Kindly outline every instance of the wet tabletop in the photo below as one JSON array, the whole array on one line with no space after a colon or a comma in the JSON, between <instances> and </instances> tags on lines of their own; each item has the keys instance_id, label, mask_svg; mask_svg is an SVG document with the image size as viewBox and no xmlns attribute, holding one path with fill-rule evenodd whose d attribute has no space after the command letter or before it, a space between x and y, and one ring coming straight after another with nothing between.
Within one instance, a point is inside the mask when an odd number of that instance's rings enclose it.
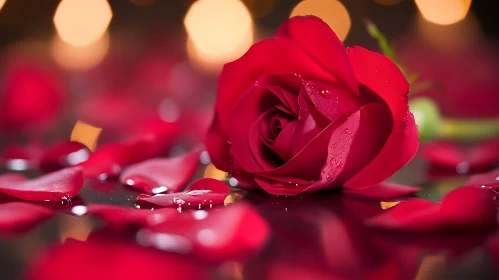
<instances>
[{"instance_id":1,"label":"wet tabletop","mask_svg":"<svg viewBox=\"0 0 499 280\"><path fill-rule=\"evenodd\" d=\"M117 179L86 180L83 188L77 197L59 202L38 203L58 212L53 216L40 219L28 228L12 233L5 233L1 238L0 265L3 279L17 279L22 275L44 280L43 275L51 275L57 279L141 279L210 279L465 279L475 277L482 279L495 279L497 266L497 241L495 228L481 228L472 226L443 228L437 231L423 232L419 230L393 230L373 226L374 217L402 203L421 198L439 202L445 194L465 183L470 175L450 171L438 173L418 158L395 175L390 181L424 187L417 195L391 199L368 199L342 194L340 190L292 197L271 195L256 191L246 191L233 186L221 206L200 202L198 206L179 203L176 207L161 208L152 204L136 202L140 193L137 189L122 185ZM203 177L217 177L229 185L235 185L236 181L225 174L219 174L201 153L201 161L190 181ZM121 206L120 210L98 211L89 205L108 205ZM133 211L141 210L156 214L133 215ZM30 177L37 177L36 172L21 172Z\"/></svg>"}]
</instances>

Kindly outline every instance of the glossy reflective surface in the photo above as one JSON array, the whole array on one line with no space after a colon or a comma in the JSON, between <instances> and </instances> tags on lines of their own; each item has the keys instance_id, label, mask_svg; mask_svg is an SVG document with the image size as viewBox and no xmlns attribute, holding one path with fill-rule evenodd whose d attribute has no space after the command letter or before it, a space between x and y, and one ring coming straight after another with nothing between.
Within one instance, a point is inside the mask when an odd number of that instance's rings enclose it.
<instances>
[{"instance_id":1,"label":"glossy reflective surface","mask_svg":"<svg viewBox=\"0 0 499 280\"><path fill-rule=\"evenodd\" d=\"M288 197L278 197L259 192L248 192L234 188L226 201L226 209L251 204L269 225L269 233L259 218L244 214L244 218L234 212L220 212L220 206L213 208L163 208L165 212L146 218L149 226L178 215L192 215L193 219L208 221L199 228L186 229L187 221L174 226L150 227L147 231L131 225L129 212L107 212L107 219L103 210L94 210L88 205L101 204L123 206L131 212L138 211L135 199L139 193L114 181L86 180L80 195L55 207L60 213L27 232L2 236L1 262L3 279L15 279L29 268L39 276L29 279L50 279L43 276L57 277L54 271L72 273L76 270L84 269L76 279L133 279L131 275L145 279L166 279L166 275L178 275L179 279L196 279L201 275L207 279L441 279L466 279L479 276L483 279L493 279L497 262L497 234L495 229L478 229L470 228L423 234L374 229L368 224L369 219L397 205L401 201L415 199L409 197L384 201L363 199L334 192ZM396 175L393 180L425 186L418 196L438 202L445 193L460 185L467 176L460 176L454 179L429 181L425 178L426 168L416 160ZM113 250L118 256L118 252L134 254L142 260L136 260L127 275L115 266L127 265L128 261L113 255ZM168 272L161 268L154 269L157 258L164 258L163 264L178 267ZM39 253L55 245L56 255L44 260ZM96 254L102 250L116 261L110 262ZM201 164L195 176L201 177L207 165ZM102 258L103 265L90 260L96 257ZM101 211L99 216L91 215L91 211ZM109 225L96 218L103 216ZM169 240L167 236L185 236ZM222 238L223 243L215 243L216 238ZM140 224L143 218L133 218ZM149 254L156 257L148 262ZM261 238L266 240L260 249ZM85 241L72 243L70 239ZM44 254L55 254L50 250ZM121 221L123 226L116 226Z\"/></svg>"}]
</instances>

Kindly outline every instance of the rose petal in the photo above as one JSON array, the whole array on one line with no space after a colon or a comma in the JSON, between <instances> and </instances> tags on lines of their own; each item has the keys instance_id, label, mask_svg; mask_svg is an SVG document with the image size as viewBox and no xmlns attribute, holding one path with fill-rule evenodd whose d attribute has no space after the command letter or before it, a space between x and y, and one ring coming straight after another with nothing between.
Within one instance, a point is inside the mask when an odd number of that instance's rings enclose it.
<instances>
[{"instance_id":1,"label":"rose petal","mask_svg":"<svg viewBox=\"0 0 499 280\"><path fill-rule=\"evenodd\" d=\"M78 165L83 168L84 177L104 179L111 178L118 176L122 170L127 166L145 159L156 153L156 148L152 148L157 142L157 138L150 135L147 137L139 137L123 143L111 143L98 148L95 152L91 154L88 160Z\"/></svg>"},{"instance_id":2,"label":"rose petal","mask_svg":"<svg viewBox=\"0 0 499 280\"><path fill-rule=\"evenodd\" d=\"M76 142L62 142L54 145L45 150L41 156L39 162L39 166L45 170L58 170L62 168L78 164L88 159L90 152L83 144Z\"/></svg>"},{"instance_id":3,"label":"rose petal","mask_svg":"<svg viewBox=\"0 0 499 280\"><path fill-rule=\"evenodd\" d=\"M60 201L64 199L68 199L77 196L83 185L83 178L81 168L75 167L67 168L30 180L11 174L0 176L0 192L14 197L26 200L43 201Z\"/></svg>"},{"instance_id":4,"label":"rose petal","mask_svg":"<svg viewBox=\"0 0 499 280\"><path fill-rule=\"evenodd\" d=\"M105 92L100 92L92 96L86 96L79 101L76 110L76 112L78 119L104 129L104 131L112 130L113 131L121 131L129 129L130 124L132 124L138 119L143 117L147 112L141 102L141 100L127 92L112 90Z\"/></svg>"},{"instance_id":5,"label":"rose petal","mask_svg":"<svg viewBox=\"0 0 499 280\"><path fill-rule=\"evenodd\" d=\"M230 169L230 145L227 137L221 128L220 122L217 115L214 116L213 122L207 134L205 142L206 148L210 156L211 162L219 169L228 172Z\"/></svg>"},{"instance_id":6,"label":"rose petal","mask_svg":"<svg viewBox=\"0 0 499 280\"><path fill-rule=\"evenodd\" d=\"M449 168L458 172L489 168L499 161L499 139L494 139L492 140L479 142L470 147L463 147L460 143L448 141L439 141L425 146L422 150L422 156L433 165L444 168ZM460 168L464 163L465 169Z\"/></svg>"},{"instance_id":7,"label":"rose petal","mask_svg":"<svg viewBox=\"0 0 499 280\"><path fill-rule=\"evenodd\" d=\"M306 53L298 43L292 40L284 38L270 39L261 41L255 44L239 59L225 65L220 76L219 83L219 88L217 94L217 103L216 108L220 118L222 128L228 132L228 122L230 119L230 115L236 104L249 87L255 83L262 73L272 74L291 73L298 73L306 77L312 77L325 81L336 80L331 74Z\"/></svg>"},{"instance_id":8,"label":"rose petal","mask_svg":"<svg viewBox=\"0 0 499 280\"><path fill-rule=\"evenodd\" d=\"M456 231L470 231L480 229L489 229L494 228L497 224L497 211L496 206L493 200L494 193L488 189L470 188L458 188L448 193L443 199L441 203L436 203L419 199L407 201L391 208L382 214L373 218L368 222L372 226L387 229L415 232Z\"/></svg>"},{"instance_id":9,"label":"rose petal","mask_svg":"<svg viewBox=\"0 0 499 280\"><path fill-rule=\"evenodd\" d=\"M267 170L275 168L283 163L282 159L277 154L273 153L271 142L268 138L271 133L270 123L273 117L278 113L277 109L272 108L261 114L254 122L247 131L246 143L241 143L241 145L233 144L231 151L234 157L234 161L240 164L245 170L244 165L250 163L243 157L238 157L243 155L235 151L246 144L249 148L249 151L253 160L262 168L257 170ZM234 139L236 142L241 140ZM251 169L246 171L250 173Z\"/></svg>"},{"instance_id":10,"label":"rose petal","mask_svg":"<svg viewBox=\"0 0 499 280\"><path fill-rule=\"evenodd\" d=\"M30 203L24 202L10 202L6 203L0 204L0 231L3 233L14 233L27 231L41 222L52 217L55 213L55 212L45 207Z\"/></svg>"},{"instance_id":11,"label":"rose petal","mask_svg":"<svg viewBox=\"0 0 499 280\"><path fill-rule=\"evenodd\" d=\"M274 108L280 103L279 99L272 94L265 88L255 86L245 95L239 100L231 114L228 124L227 135L232 144L230 152L238 163L245 171L250 172L262 171L275 168L279 164L274 160L276 158L260 140L260 122L271 119L272 113L278 111ZM259 130L251 134L250 130L252 127ZM260 151L256 149L265 149L265 151Z\"/></svg>"},{"instance_id":12,"label":"rose petal","mask_svg":"<svg viewBox=\"0 0 499 280\"><path fill-rule=\"evenodd\" d=\"M211 279L205 265L199 263L192 259L177 255L164 253L154 249L141 247L133 242L111 238L102 237L83 242L72 240L62 245L58 245L48 249L34 258L34 262L29 265L22 279L31 280L62 280L70 278L74 280L103 279L146 279L150 280L179 279L196 280Z\"/></svg>"},{"instance_id":13,"label":"rose petal","mask_svg":"<svg viewBox=\"0 0 499 280\"><path fill-rule=\"evenodd\" d=\"M270 147L284 162L289 161L292 157L292 144L294 132L298 123L296 120L282 129L272 146Z\"/></svg>"},{"instance_id":14,"label":"rose petal","mask_svg":"<svg viewBox=\"0 0 499 280\"><path fill-rule=\"evenodd\" d=\"M348 188L364 188L376 185L384 181L409 162L416 154L419 145L418 132L412 113L407 110L405 119L399 126L394 128L391 134L388 138L385 144L379 153L369 164L343 184L343 187Z\"/></svg>"},{"instance_id":15,"label":"rose petal","mask_svg":"<svg viewBox=\"0 0 499 280\"><path fill-rule=\"evenodd\" d=\"M266 172L256 173L255 180L260 186L270 194L279 195L295 195L304 191L304 189L310 186L313 180L317 180L321 169L325 164L327 156L323 151L327 150L327 146L331 138L332 134L335 130L343 121L338 120L332 123L311 141L296 155L292 159L275 169Z\"/></svg>"},{"instance_id":16,"label":"rose petal","mask_svg":"<svg viewBox=\"0 0 499 280\"><path fill-rule=\"evenodd\" d=\"M394 126L397 126L405 121L408 107L407 95L409 91L409 84L400 70L388 57L379 54L365 49L361 47L355 47L346 49L352 66L353 71L359 82L371 90L385 102L389 107L392 113Z\"/></svg>"},{"instance_id":17,"label":"rose petal","mask_svg":"<svg viewBox=\"0 0 499 280\"><path fill-rule=\"evenodd\" d=\"M97 217L103 220L111 226L115 228L122 229L133 227L144 227L153 226L178 216L178 213L176 209L167 208L159 209L151 211L150 209L142 209L126 208L117 206L102 204L93 204L86 207L86 213Z\"/></svg>"},{"instance_id":18,"label":"rose petal","mask_svg":"<svg viewBox=\"0 0 499 280\"><path fill-rule=\"evenodd\" d=\"M1 157L2 164L6 166L8 169L20 171L34 168L38 165L40 157L43 154L45 147L41 142L33 141L28 144L23 146L15 144L8 146L4 151Z\"/></svg>"},{"instance_id":19,"label":"rose petal","mask_svg":"<svg viewBox=\"0 0 499 280\"><path fill-rule=\"evenodd\" d=\"M357 94L358 90L357 82L354 78L352 70L346 54L345 49L341 41L326 23L318 17L294 17L281 25L276 34L277 37L287 37L299 43L304 50L316 61L320 63L324 68L335 76L343 86L349 90L353 94Z\"/></svg>"},{"instance_id":20,"label":"rose petal","mask_svg":"<svg viewBox=\"0 0 499 280\"><path fill-rule=\"evenodd\" d=\"M196 170L199 163L199 159L201 152L200 150L194 150L182 156L173 158L165 158L151 159L131 166L124 170L120 177L120 181L121 183L138 189L149 194L156 194L168 191L169 192L177 192L181 190L192 176Z\"/></svg>"},{"instance_id":21,"label":"rose petal","mask_svg":"<svg viewBox=\"0 0 499 280\"><path fill-rule=\"evenodd\" d=\"M439 166L443 166L450 167L454 169L460 163L464 161L463 155L462 154L457 146L451 142L443 141L439 141L424 146L422 149L421 154L429 163L434 164Z\"/></svg>"},{"instance_id":22,"label":"rose petal","mask_svg":"<svg viewBox=\"0 0 499 280\"><path fill-rule=\"evenodd\" d=\"M345 180L354 175L371 161L380 150L390 132L390 119L389 112L385 105L381 104L372 103L363 106L359 111L353 114L332 133L328 146L328 153L325 165L322 167L320 179L307 188L307 192L315 192L323 189L335 187L341 187ZM364 140L369 138L369 141Z\"/></svg>"},{"instance_id":23,"label":"rose petal","mask_svg":"<svg viewBox=\"0 0 499 280\"><path fill-rule=\"evenodd\" d=\"M160 194L152 196L146 195L140 195L137 199L137 203L147 203L164 207L202 207L211 206L222 204L229 193L231 189L225 184L218 180L210 178L202 178L195 181L186 188L184 192L164 194Z\"/></svg>"},{"instance_id":24,"label":"rose petal","mask_svg":"<svg viewBox=\"0 0 499 280\"><path fill-rule=\"evenodd\" d=\"M298 99L299 106L300 108L298 120L294 132L292 140L292 154L296 154L302 149L326 127L331 121L323 115L319 113L310 100L306 97L306 93L303 92L299 94Z\"/></svg>"},{"instance_id":25,"label":"rose petal","mask_svg":"<svg viewBox=\"0 0 499 280\"><path fill-rule=\"evenodd\" d=\"M471 176L469 180L463 185L466 187L470 187L487 188L492 189L498 191L499 189L499 169L496 169L492 171L491 172L478 174Z\"/></svg>"},{"instance_id":26,"label":"rose petal","mask_svg":"<svg viewBox=\"0 0 499 280\"><path fill-rule=\"evenodd\" d=\"M206 217L199 217L190 221L178 220L172 220L151 228L151 231L143 231L145 239L150 241L151 245L161 248L161 236L180 237L187 241L191 244L191 249L194 254L211 262L216 262L228 260L239 261L244 260L263 246L269 234L269 227L265 221L254 209L251 205L244 203L235 203L225 208L216 210L212 210L208 212Z\"/></svg>"},{"instance_id":27,"label":"rose petal","mask_svg":"<svg viewBox=\"0 0 499 280\"><path fill-rule=\"evenodd\" d=\"M343 192L346 194L349 194L371 198L380 198L378 199L393 198L408 195L414 194L422 189L419 187L409 186L384 182L377 185L371 187L360 189L348 188L344 188Z\"/></svg>"},{"instance_id":28,"label":"rose petal","mask_svg":"<svg viewBox=\"0 0 499 280\"><path fill-rule=\"evenodd\" d=\"M331 121L337 120L337 118L346 114L351 114L357 111L362 104L358 97L347 91L346 89L335 83L331 83L318 81L299 75L306 95L313 105L311 107L315 109L311 112L319 115L319 113Z\"/></svg>"}]
</instances>

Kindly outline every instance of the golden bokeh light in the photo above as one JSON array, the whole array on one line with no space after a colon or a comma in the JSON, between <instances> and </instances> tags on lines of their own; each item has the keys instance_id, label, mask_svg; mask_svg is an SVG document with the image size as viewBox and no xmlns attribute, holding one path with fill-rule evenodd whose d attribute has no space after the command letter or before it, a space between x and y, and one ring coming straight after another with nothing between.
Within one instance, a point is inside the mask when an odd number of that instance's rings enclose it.
<instances>
[{"instance_id":1,"label":"golden bokeh light","mask_svg":"<svg viewBox=\"0 0 499 280\"><path fill-rule=\"evenodd\" d=\"M84 145L92 151L95 151L97 144L98 139L102 129L91 125L81 121L77 121L72 131L70 139L71 141L78 142Z\"/></svg>"},{"instance_id":2,"label":"golden bokeh light","mask_svg":"<svg viewBox=\"0 0 499 280\"><path fill-rule=\"evenodd\" d=\"M441 25L449 25L460 21L464 19L468 13L472 0L414 0L423 18L430 22Z\"/></svg>"},{"instance_id":3,"label":"golden bokeh light","mask_svg":"<svg viewBox=\"0 0 499 280\"><path fill-rule=\"evenodd\" d=\"M2 9L6 1L7 0L0 0L0 11Z\"/></svg>"},{"instance_id":4,"label":"golden bokeh light","mask_svg":"<svg viewBox=\"0 0 499 280\"><path fill-rule=\"evenodd\" d=\"M415 280L438 279L444 278L446 265L446 258L442 255L426 255L422 260L417 273Z\"/></svg>"},{"instance_id":5,"label":"golden bokeh light","mask_svg":"<svg viewBox=\"0 0 499 280\"><path fill-rule=\"evenodd\" d=\"M395 206L401 203L400 202L400 201L387 202L381 201L380 204L380 206L382 210L386 210Z\"/></svg>"},{"instance_id":6,"label":"golden bokeh light","mask_svg":"<svg viewBox=\"0 0 499 280\"><path fill-rule=\"evenodd\" d=\"M208 164L204 172L204 176L203 177L207 178L211 178L223 181L224 180L228 179L227 178L228 173L218 169L211 163L209 164Z\"/></svg>"},{"instance_id":7,"label":"golden bokeh light","mask_svg":"<svg viewBox=\"0 0 499 280\"><path fill-rule=\"evenodd\" d=\"M209 70L213 70L227 62L236 59L246 52L253 42L253 24L251 16L248 10L242 2L238 0L199 0L192 4L184 19L184 24L189 36L187 46L189 57L196 67L201 66Z\"/></svg>"},{"instance_id":8,"label":"golden bokeh light","mask_svg":"<svg viewBox=\"0 0 499 280\"><path fill-rule=\"evenodd\" d=\"M96 41L88 45L82 46L74 46L69 44L62 40L57 36L54 37L51 43L51 53L53 58L59 66L67 70L74 71L83 71L92 69L102 61L108 53L110 45L110 39L108 33L106 33Z\"/></svg>"},{"instance_id":9,"label":"golden bokeh light","mask_svg":"<svg viewBox=\"0 0 499 280\"><path fill-rule=\"evenodd\" d=\"M105 0L62 0L57 7L54 17L54 22L57 32L63 41L75 46L84 46L96 41L104 35L110 23L112 16L112 11L109 3Z\"/></svg>"},{"instance_id":10,"label":"golden bokeh light","mask_svg":"<svg viewBox=\"0 0 499 280\"><path fill-rule=\"evenodd\" d=\"M416 21L416 26L419 36L433 48L447 52L452 52L459 51L474 43L481 40L481 34L478 20L471 14L465 18L465 19L454 24L445 26L431 23L426 20L421 16L417 16Z\"/></svg>"},{"instance_id":11,"label":"golden bokeh light","mask_svg":"<svg viewBox=\"0 0 499 280\"><path fill-rule=\"evenodd\" d=\"M63 243L68 239L73 239L81 241L86 241L92 230L92 224L89 217L78 217L67 215L61 215L58 219L59 223L60 239L61 243Z\"/></svg>"},{"instance_id":12,"label":"golden bokeh light","mask_svg":"<svg viewBox=\"0 0 499 280\"><path fill-rule=\"evenodd\" d=\"M340 1L336 0L303 0L295 6L291 13L290 17L299 16L314 15L320 18L329 25L332 29L342 41L346 38L350 29L351 24L351 20L348 12L344 5Z\"/></svg>"}]
</instances>

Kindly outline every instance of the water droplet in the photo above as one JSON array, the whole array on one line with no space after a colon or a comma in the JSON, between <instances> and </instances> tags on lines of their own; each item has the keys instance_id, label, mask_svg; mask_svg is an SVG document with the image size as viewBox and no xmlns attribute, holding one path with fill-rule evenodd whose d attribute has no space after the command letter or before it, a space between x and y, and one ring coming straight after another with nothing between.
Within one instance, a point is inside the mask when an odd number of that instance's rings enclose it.
<instances>
[{"instance_id":1,"label":"water droplet","mask_svg":"<svg viewBox=\"0 0 499 280\"><path fill-rule=\"evenodd\" d=\"M203 210L198 210L194 212L193 215L196 220L201 220L205 219L208 215L208 212Z\"/></svg>"},{"instance_id":2,"label":"water droplet","mask_svg":"<svg viewBox=\"0 0 499 280\"><path fill-rule=\"evenodd\" d=\"M98 179L101 181L105 181L108 177L108 175L104 173L103 173L99 175L98 174Z\"/></svg>"},{"instance_id":3,"label":"water droplet","mask_svg":"<svg viewBox=\"0 0 499 280\"><path fill-rule=\"evenodd\" d=\"M181 205L185 204L185 201L183 199L176 197L174 198L173 199L173 203L174 203L180 206Z\"/></svg>"},{"instance_id":4,"label":"water droplet","mask_svg":"<svg viewBox=\"0 0 499 280\"><path fill-rule=\"evenodd\" d=\"M169 189L165 186L158 186L160 187L152 188L152 193L157 194L159 194L167 191Z\"/></svg>"},{"instance_id":5,"label":"water droplet","mask_svg":"<svg viewBox=\"0 0 499 280\"><path fill-rule=\"evenodd\" d=\"M470 166L468 162L463 162L459 163L456 167L456 172L459 174L465 174L469 172Z\"/></svg>"},{"instance_id":6,"label":"water droplet","mask_svg":"<svg viewBox=\"0 0 499 280\"><path fill-rule=\"evenodd\" d=\"M257 86L259 86L260 82L259 84L259 81L255 81L254 85Z\"/></svg>"},{"instance_id":7,"label":"water droplet","mask_svg":"<svg viewBox=\"0 0 499 280\"><path fill-rule=\"evenodd\" d=\"M81 216L86 214L87 212L87 207L82 205L76 205L78 206L74 206L71 210L71 212L77 216Z\"/></svg>"},{"instance_id":8,"label":"water droplet","mask_svg":"<svg viewBox=\"0 0 499 280\"><path fill-rule=\"evenodd\" d=\"M329 99L331 96L331 94L329 90L323 90L325 89L319 91L319 92L322 97L326 99Z\"/></svg>"},{"instance_id":9,"label":"water droplet","mask_svg":"<svg viewBox=\"0 0 499 280\"><path fill-rule=\"evenodd\" d=\"M185 194L193 196L201 195L204 194L209 193L212 191L210 190L192 190L185 193Z\"/></svg>"}]
</instances>

